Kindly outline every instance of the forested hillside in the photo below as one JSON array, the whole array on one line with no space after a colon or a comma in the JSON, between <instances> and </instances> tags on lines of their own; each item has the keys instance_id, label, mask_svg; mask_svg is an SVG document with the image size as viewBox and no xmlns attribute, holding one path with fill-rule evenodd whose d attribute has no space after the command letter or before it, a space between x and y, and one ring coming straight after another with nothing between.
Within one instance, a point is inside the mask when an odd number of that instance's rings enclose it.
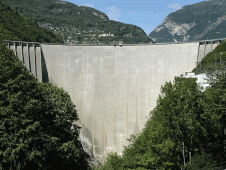
<instances>
[{"instance_id":1,"label":"forested hillside","mask_svg":"<svg viewBox=\"0 0 226 170\"><path fill-rule=\"evenodd\" d=\"M68 93L63 90L48 83L40 83L35 79L14 54L11 50L7 49L4 44L0 44L0 127L0 170L7 170L11 169L20 170L51 170L64 169L69 170L80 169L84 170L89 169L88 163L86 159L86 154L83 150L81 143L78 139L79 135L79 127L74 124L78 117L75 106L71 101Z\"/></svg>"},{"instance_id":2,"label":"forested hillside","mask_svg":"<svg viewBox=\"0 0 226 170\"><path fill-rule=\"evenodd\" d=\"M125 147L122 157L115 154L110 154L107 159L107 163L99 169L103 170L114 169L120 170L124 169L128 170L137 169L141 170L152 169L167 169L178 170L185 169L189 170L206 169L219 169L226 166L226 152L225 148L226 134L226 74L225 70L226 66L226 47L225 49L226 41L217 47L214 51L206 56L201 62L205 69L209 76L209 81L210 85L204 92L196 83L196 79L179 77L175 77L174 82L168 82L163 86L161 88L161 93L157 101L157 105L154 110L150 112L150 117L143 130L140 134L131 136L129 146Z\"/></svg>"},{"instance_id":3,"label":"forested hillside","mask_svg":"<svg viewBox=\"0 0 226 170\"><path fill-rule=\"evenodd\" d=\"M38 27L40 26L32 20L24 17L19 13L17 11L13 10L8 6L0 2L0 39L5 40L16 40L34 42L42 42L63 43L62 39L57 36L52 32L49 30L42 28Z\"/></svg>"},{"instance_id":4,"label":"forested hillside","mask_svg":"<svg viewBox=\"0 0 226 170\"><path fill-rule=\"evenodd\" d=\"M114 44L119 42L117 41L123 41L128 44L148 43L152 41L141 28L137 26L114 21L110 20L107 15L93 8L82 6L78 6L69 2L65 1L57 0L1 0L3 2L19 12L25 17L30 18L37 22L42 27L47 28L52 31L56 34L62 36L65 43L78 44Z\"/></svg>"}]
</instances>

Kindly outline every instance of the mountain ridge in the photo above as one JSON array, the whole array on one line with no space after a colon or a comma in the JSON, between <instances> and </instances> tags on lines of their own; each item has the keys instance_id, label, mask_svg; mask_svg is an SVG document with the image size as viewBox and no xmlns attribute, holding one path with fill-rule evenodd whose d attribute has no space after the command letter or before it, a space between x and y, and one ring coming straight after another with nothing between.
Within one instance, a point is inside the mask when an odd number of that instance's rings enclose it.
<instances>
[{"instance_id":1,"label":"mountain ridge","mask_svg":"<svg viewBox=\"0 0 226 170\"><path fill-rule=\"evenodd\" d=\"M226 1L224 0L213 0L209 1L205 1L197 3L191 5L187 5L176 11L170 14L163 20L161 24L154 29L148 36L153 39L156 43L171 42L182 42L195 41L213 39L222 38L226 37L226 33L224 33L226 26L226 11L225 13Z\"/></svg>"}]
</instances>

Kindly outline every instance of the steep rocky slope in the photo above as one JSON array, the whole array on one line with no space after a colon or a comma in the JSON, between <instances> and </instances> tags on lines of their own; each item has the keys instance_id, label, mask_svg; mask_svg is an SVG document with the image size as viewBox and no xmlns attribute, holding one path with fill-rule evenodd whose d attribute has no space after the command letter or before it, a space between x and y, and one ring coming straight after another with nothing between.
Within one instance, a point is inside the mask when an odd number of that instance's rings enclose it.
<instances>
[{"instance_id":1,"label":"steep rocky slope","mask_svg":"<svg viewBox=\"0 0 226 170\"><path fill-rule=\"evenodd\" d=\"M162 23L151 32L149 36L157 43L172 42L183 42L210 39L225 38L226 36L225 27L226 29L226 0L209 0L205 1L191 5L184 6L179 10L170 14L164 19Z\"/></svg>"}]
</instances>

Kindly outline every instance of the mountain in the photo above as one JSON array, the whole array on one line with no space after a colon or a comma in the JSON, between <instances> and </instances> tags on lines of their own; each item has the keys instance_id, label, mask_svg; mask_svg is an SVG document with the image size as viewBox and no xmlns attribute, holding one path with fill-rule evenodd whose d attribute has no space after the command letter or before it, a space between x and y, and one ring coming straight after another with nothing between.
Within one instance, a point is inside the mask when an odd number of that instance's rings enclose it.
<instances>
[{"instance_id":1,"label":"mountain","mask_svg":"<svg viewBox=\"0 0 226 170\"><path fill-rule=\"evenodd\" d=\"M56 0L1 0L12 8L16 10L24 16L32 19L39 23L39 26L52 30L55 34L63 37L65 43L74 44L104 44L115 43L119 41L123 41L128 44L149 43L151 40L141 28L137 26L114 21L110 20L107 15L93 8L82 6L78 6L72 3L66 1Z\"/></svg>"},{"instance_id":2,"label":"mountain","mask_svg":"<svg viewBox=\"0 0 226 170\"><path fill-rule=\"evenodd\" d=\"M156 27L148 36L153 39L156 43L173 42L184 42L191 41L204 40L222 38L226 37L226 31L225 33L226 25L226 0L209 0L205 1L191 5L187 5L176 11L168 15L159 26Z\"/></svg>"},{"instance_id":3,"label":"mountain","mask_svg":"<svg viewBox=\"0 0 226 170\"><path fill-rule=\"evenodd\" d=\"M63 43L62 39L58 37L48 29L40 28L39 25L32 20L24 17L16 11L11 9L9 6L5 5L0 2L0 39L5 40L29 41L36 42L42 42Z\"/></svg>"}]
</instances>

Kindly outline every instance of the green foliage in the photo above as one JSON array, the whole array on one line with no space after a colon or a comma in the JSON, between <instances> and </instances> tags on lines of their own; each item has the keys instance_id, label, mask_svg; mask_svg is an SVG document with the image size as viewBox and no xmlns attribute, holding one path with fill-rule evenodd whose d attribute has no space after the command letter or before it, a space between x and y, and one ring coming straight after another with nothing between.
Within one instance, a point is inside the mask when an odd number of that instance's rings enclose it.
<instances>
[{"instance_id":1,"label":"green foliage","mask_svg":"<svg viewBox=\"0 0 226 170\"><path fill-rule=\"evenodd\" d=\"M14 10L0 2L0 39L5 40L12 40L36 42L50 42L54 43L59 42L63 42L62 40L55 35L49 30L42 28L39 27L37 23L36 23L32 20L24 17L20 14Z\"/></svg>"},{"instance_id":2,"label":"green foliage","mask_svg":"<svg viewBox=\"0 0 226 170\"><path fill-rule=\"evenodd\" d=\"M99 169L101 170L121 170L122 168L123 161L121 157L116 154L118 153L112 153L110 154L109 154L107 158L107 162L104 166Z\"/></svg>"},{"instance_id":3,"label":"green foliage","mask_svg":"<svg viewBox=\"0 0 226 170\"><path fill-rule=\"evenodd\" d=\"M157 102L157 106L150 114L151 117L142 133L137 138L135 142L127 148L125 150L123 157L128 160L127 166L131 168L143 167L147 169L178 169L185 167L190 158L189 155L193 155L194 153L202 151L203 146L201 141L205 138L205 131L200 124L200 106L199 101L201 97L201 93L198 88L194 79L187 79L176 76L174 84L170 82L165 84L161 89L162 91ZM134 160L133 158L135 153L137 153Z\"/></svg>"},{"instance_id":4,"label":"green foliage","mask_svg":"<svg viewBox=\"0 0 226 170\"><path fill-rule=\"evenodd\" d=\"M21 62L14 56L12 51L8 50L4 45L0 45L0 169L82 169L88 169L88 164L85 158L85 153L82 148L80 141L78 141L78 135L79 127L73 123L78 119L77 112L67 93L63 90L49 84L40 83L26 70Z\"/></svg>"},{"instance_id":5,"label":"green foliage","mask_svg":"<svg viewBox=\"0 0 226 170\"><path fill-rule=\"evenodd\" d=\"M209 154L203 153L201 154L197 154L192 158L188 164L187 169L188 170L219 170L220 168L212 166L216 164L216 162L212 160L211 155Z\"/></svg>"},{"instance_id":6,"label":"green foliage","mask_svg":"<svg viewBox=\"0 0 226 170\"><path fill-rule=\"evenodd\" d=\"M207 146L207 152L211 153L215 159L221 162L221 160L226 160L225 145L224 141L226 140L226 134L224 134L224 130L226 130L226 76L225 69L221 69L223 70L217 70L211 73L212 76L209 82L211 86L211 87L206 90L204 94L205 94L205 101L203 101L204 110L206 119L204 120L207 120L205 124L208 134L207 132L208 137Z\"/></svg>"},{"instance_id":7,"label":"green foliage","mask_svg":"<svg viewBox=\"0 0 226 170\"><path fill-rule=\"evenodd\" d=\"M109 44L115 41L123 41L128 44L143 43L147 43L152 41L140 27L134 25L113 21L108 19L107 15L95 9L88 7L82 6L78 6L66 1L54 0L1 0L6 4L16 10L24 16L28 18L31 18L42 26L51 30L58 35L64 36L64 41L68 43L89 44ZM103 37L98 36L104 34L109 34L109 32L115 36L113 37L109 36Z\"/></svg>"}]
</instances>

